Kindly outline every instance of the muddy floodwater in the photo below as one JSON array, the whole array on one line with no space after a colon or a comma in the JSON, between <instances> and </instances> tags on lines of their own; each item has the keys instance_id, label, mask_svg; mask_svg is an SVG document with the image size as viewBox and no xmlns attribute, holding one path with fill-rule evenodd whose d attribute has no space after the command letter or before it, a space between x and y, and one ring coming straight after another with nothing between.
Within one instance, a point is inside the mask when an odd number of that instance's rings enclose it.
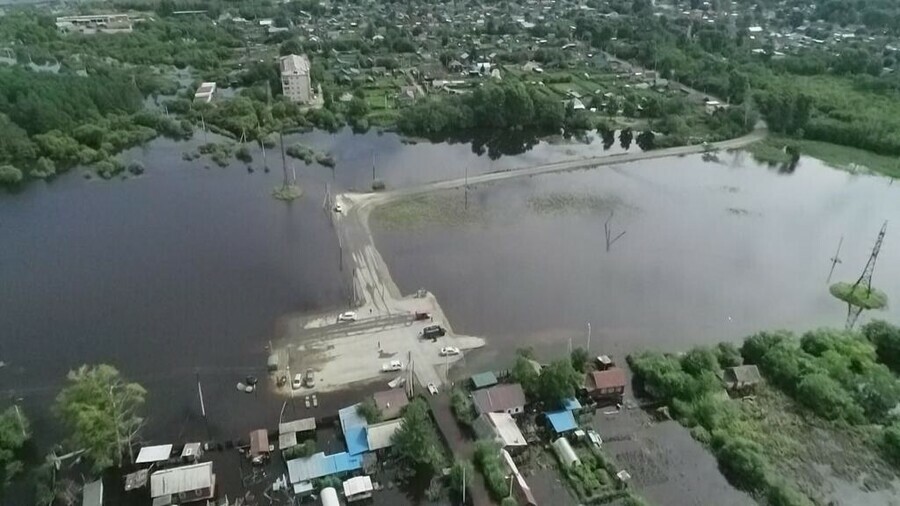
<instances>
[{"instance_id":1,"label":"muddy floodwater","mask_svg":"<svg viewBox=\"0 0 900 506\"><path fill-rule=\"evenodd\" d=\"M375 223L377 244L403 292L423 287L435 293L458 332L487 336L490 345L472 367L493 362L496 356L508 357L511 348L529 346L546 351L587 344L587 324L592 323L591 351L623 357L629 352L649 348L677 351L698 344L735 340L762 329L783 328L801 330L819 326L844 326L847 308L829 294L826 280L841 236L844 240L832 281L858 279L883 222L900 216L900 186L885 178L847 174L805 157L792 175L756 163L743 153L722 153L719 162L703 161L701 156L667 158L582 171L518 179L469 189L467 213L463 189L431 197L447 208L440 228L408 218L401 228L385 222ZM892 302L900 300L900 232L889 229L874 273L874 285L885 291ZM875 317L898 321L896 304L885 310L864 313L863 320ZM623 233L607 250L606 221L612 239ZM456 224L446 216L460 216Z\"/></svg>"},{"instance_id":2,"label":"muddy floodwater","mask_svg":"<svg viewBox=\"0 0 900 506\"><path fill-rule=\"evenodd\" d=\"M900 186L883 177L847 174L805 157L792 173L758 164L743 153L721 153L717 160L696 156L663 159L509 181L453 191L396 203L375 215L376 242L402 291L425 287L436 295L456 331L486 337L489 346L466 358L463 373L498 368L510 363L515 348L533 347L539 358L558 358L571 346L588 346L588 323L591 327L590 352L611 355L621 363L629 352L645 349L679 351L697 345L736 340L762 329L786 328L800 331L820 326L844 326L847 308L829 294L826 282L838 242L845 238L832 279L855 281L863 269L883 221L900 217ZM710 455L677 424L649 427L639 414L631 412L596 422L596 427L618 459L644 478L636 485L643 495L658 504L746 504L750 499L727 485ZM874 275L874 285L885 291L892 302L900 301L900 239L889 229ZM823 484L823 493L844 504L878 503L885 492L864 493L857 485L834 478ZM899 321L896 305L884 311L864 313L862 321L874 317ZM422 206L440 206L440 214L418 210Z\"/></svg>"}]
</instances>

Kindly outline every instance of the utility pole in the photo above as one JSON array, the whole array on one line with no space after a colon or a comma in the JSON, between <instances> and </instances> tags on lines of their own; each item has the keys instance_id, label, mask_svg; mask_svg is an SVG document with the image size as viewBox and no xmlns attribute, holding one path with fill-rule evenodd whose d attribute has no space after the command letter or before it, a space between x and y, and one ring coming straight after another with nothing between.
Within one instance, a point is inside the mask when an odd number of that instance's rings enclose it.
<instances>
[{"instance_id":1,"label":"utility pole","mask_svg":"<svg viewBox=\"0 0 900 506\"><path fill-rule=\"evenodd\" d=\"M466 501L465 497L466 491L466 473L465 475L467 465L463 465L462 468L462 505L465 505Z\"/></svg>"},{"instance_id":2,"label":"utility pole","mask_svg":"<svg viewBox=\"0 0 900 506\"><path fill-rule=\"evenodd\" d=\"M591 338L591 324L589 321L587 324L588 333L587 338L587 350L589 354L590 352Z\"/></svg>"},{"instance_id":3,"label":"utility pole","mask_svg":"<svg viewBox=\"0 0 900 506\"><path fill-rule=\"evenodd\" d=\"M854 294L859 286L865 286L866 296L868 297L872 291L872 277L875 265L884 237L886 233L887 221L885 221L877 237L875 244L865 267L861 275L851 288L849 293ZM861 313L863 309L861 306L857 306L848 303L848 316L846 326L848 330L852 329Z\"/></svg>"},{"instance_id":4,"label":"utility pole","mask_svg":"<svg viewBox=\"0 0 900 506\"><path fill-rule=\"evenodd\" d=\"M831 267L826 283L827 284L829 283L834 271L837 264L842 262L839 256L843 240L843 236L841 236L836 252L832 258L830 258L831 263Z\"/></svg>"},{"instance_id":5,"label":"utility pole","mask_svg":"<svg viewBox=\"0 0 900 506\"><path fill-rule=\"evenodd\" d=\"M280 138L281 152L283 164L283 174L284 176L283 181L283 185L286 189L289 186L288 173L287 174L286 159L283 137L283 130L279 130Z\"/></svg>"},{"instance_id":6,"label":"utility pole","mask_svg":"<svg viewBox=\"0 0 900 506\"><path fill-rule=\"evenodd\" d=\"M375 157L374 152L373 150L371 155L372 161L372 181L374 182L376 177L375 172L376 167L375 166Z\"/></svg>"},{"instance_id":7,"label":"utility pole","mask_svg":"<svg viewBox=\"0 0 900 506\"><path fill-rule=\"evenodd\" d=\"M468 167L466 164L465 169L465 183L464 187L465 197L464 207L467 211L468 193Z\"/></svg>"},{"instance_id":8,"label":"utility pole","mask_svg":"<svg viewBox=\"0 0 900 506\"><path fill-rule=\"evenodd\" d=\"M202 128L204 132L204 140L207 144L208 142L208 136L204 117L202 113L201 114L201 122Z\"/></svg>"}]
</instances>

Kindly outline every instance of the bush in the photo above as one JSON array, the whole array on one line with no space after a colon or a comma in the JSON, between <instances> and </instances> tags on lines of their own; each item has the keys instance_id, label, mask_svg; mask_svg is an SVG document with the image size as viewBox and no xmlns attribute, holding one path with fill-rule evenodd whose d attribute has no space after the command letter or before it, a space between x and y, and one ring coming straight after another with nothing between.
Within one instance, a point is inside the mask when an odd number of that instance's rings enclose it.
<instances>
[{"instance_id":1,"label":"bush","mask_svg":"<svg viewBox=\"0 0 900 506\"><path fill-rule=\"evenodd\" d=\"M768 465L761 448L758 444L742 437L736 437L722 433L715 433L713 439L714 449L722 472L740 487L750 491L760 491L765 490L767 485Z\"/></svg>"},{"instance_id":2,"label":"bush","mask_svg":"<svg viewBox=\"0 0 900 506\"><path fill-rule=\"evenodd\" d=\"M105 179L110 179L125 169L124 165L116 159L105 159L94 164L94 170L99 176Z\"/></svg>"},{"instance_id":3,"label":"bush","mask_svg":"<svg viewBox=\"0 0 900 506\"><path fill-rule=\"evenodd\" d=\"M234 156L239 160L246 163L251 163L253 159L247 147L243 145L238 148Z\"/></svg>"},{"instance_id":4,"label":"bush","mask_svg":"<svg viewBox=\"0 0 900 506\"><path fill-rule=\"evenodd\" d=\"M20 183L23 179L23 174L21 170L11 165L0 165L0 185L14 185Z\"/></svg>"},{"instance_id":5,"label":"bush","mask_svg":"<svg viewBox=\"0 0 900 506\"><path fill-rule=\"evenodd\" d=\"M830 377L822 373L815 373L804 376L797 388L797 396L799 401L820 416L829 420L842 419L852 423L861 423L864 419L862 409L856 404L847 391L838 383Z\"/></svg>"},{"instance_id":6,"label":"bush","mask_svg":"<svg viewBox=\"0 0 900 506\"><path fill-rule=\"evenodd\" d=\"M48 158L44 157L40 157L36 162L30 174L32 177L39 178L45 178L50 177L56 174L56 166L54 162Z\"/></svg>"},{"instance_id":7,"label":"bush","mask_svg":"<svg viewBox=\"0 0 900 506\"><path fill-rule=\"evenodd\" d=\"M472 403L467 393L463 389L456 387L451 392L451 409L456 419L461 423L467 425L471 425L475 418Z\"/></svg>"},{"instance_id":8,"label":"bush","mask_svg":"<svg viewBox=\"0 0 900 506\"><path fill-rule=\"evenodd\" d=\"M681 365L683 370L689 374L696 376L705 371L716 372L719 370L719 366L716 354L710 349L706 347L697 347L692 349L681 358Z\"/></svg>"},{"instance_id":9,"label":"bush","mask_svg":"<svg viewBox=\"0 0 900 506\"><path fill-rule=\"evenodd\" d=\"M499 448L492 442L484 441L480 441L475 444L475 451L474 455L475 463L484 478L487 487L490 494L495 501L500 501L508 495L508 487L504 470L499 454Z\"/></svg>"},{"instance_id":10,"label":"bush","mask_svg":"<svg viewBox=\"0 0 900 506\"><path fill-rule=\"evenodd\" d=\"M306 441L283 451L282 454L285 460L308 457L316 452L316 445L314 440L308 440Z\"/></svg>"},{"instance_id":11,"label":"bush","mask_svg":"<svg viewBox=\"0 0 900 506\"><path fill-rule=\"evenodd\" d=\"M357 405L357 411L370 425L381 421L382 416L380 411L377 407L372 399L367 399L366 401L362 402Z\"/></svg>"},{"instance_id":12,"label":"bush","mask_svg":"<svg viewBox=\"0 0 900 506\"><path fill-rule=\"evenodd\" d=\"M143 174L145 170L144 166L141 162L137 161L133 161L129 163L127 170L134 175L138 175Z\"/></svg>"}]
</instances>

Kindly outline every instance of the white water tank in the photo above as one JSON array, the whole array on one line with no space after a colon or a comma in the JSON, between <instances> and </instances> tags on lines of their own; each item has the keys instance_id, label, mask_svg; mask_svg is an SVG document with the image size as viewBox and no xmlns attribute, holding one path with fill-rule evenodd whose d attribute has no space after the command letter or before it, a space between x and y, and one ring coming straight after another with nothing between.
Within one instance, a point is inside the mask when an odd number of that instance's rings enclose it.
<instances>
[{"instance_id":1,"label":"white water tank","mask_svg":"<svg viewBox=\"0 0 900 506\"><path fill-rule=\"evenodd\" d=\"M333 487L329 487L321 490L321 500L322 506L340 506L337 491Z\"/></svg>"}]
</instances>

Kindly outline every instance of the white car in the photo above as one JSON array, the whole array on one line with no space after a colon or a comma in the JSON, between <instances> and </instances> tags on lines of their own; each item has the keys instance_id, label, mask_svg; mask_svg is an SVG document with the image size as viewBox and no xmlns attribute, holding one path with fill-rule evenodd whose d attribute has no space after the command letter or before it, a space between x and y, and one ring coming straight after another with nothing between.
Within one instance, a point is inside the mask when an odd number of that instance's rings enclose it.
<instances>
[{"instance_id":1,"label":"white car","mask_svg":"<svg viewBox=\"0 0 900 506\"><path fill-rule=\"evenodd\" d=\"M343 207L341 203L339 202L335 204L333 210L335 213L339 213L339 214L343 212Z\"/></svg>"},{"instance_id":2,"label":"white car","mask_svg":"<svg viewBox=\"0 0 900 506\"><path fill-rule=\"evenodd\" d=\"M303 374L301 373L297 373L294 377L292 381L292 389L296 390L301 388L303 383Z\"/></svg>"},{"instance_id":3,"label":"white car","mask_svg":"<svg viewBox=\"0 0 900 506\"><path fill-rule=\"evenodd\" d=\"M430 383L426 386L431 395L436 395L438 394L438 390L434 383Z\"/></svg>"},{"instance_id":4,"label":"white car","mask_svg":"<svg viewBox=\"0 0 900 506\"><path fill-rule=\"evenodd\" d=\"M352 322L357 320L357 313L353 311L350 311L342 313L338 316L338 322Z\"/></svg>"},{"instance_id":5,"label":"white car","mask_svg":"<svg viewBox=\"0 0 900 506\"><path fill-rule=\"evenodd\" d=\"M403 365L401 361L397 360L393 360L390 362L382 365L382 371L386 372L390 372L399 371L403 369Z\"/></svg>"},{"instance_id":6,"label":"white car","mask_svg":"<svg viewBox=\"0 0 900 506\"><path fill-rule=\"evenodd\" d=\"M442 356L450 356L459 355L460 351L458 347L446 346L448 347L443 347L440 352L441 357Z\"/></svg>"}]
</instances>

